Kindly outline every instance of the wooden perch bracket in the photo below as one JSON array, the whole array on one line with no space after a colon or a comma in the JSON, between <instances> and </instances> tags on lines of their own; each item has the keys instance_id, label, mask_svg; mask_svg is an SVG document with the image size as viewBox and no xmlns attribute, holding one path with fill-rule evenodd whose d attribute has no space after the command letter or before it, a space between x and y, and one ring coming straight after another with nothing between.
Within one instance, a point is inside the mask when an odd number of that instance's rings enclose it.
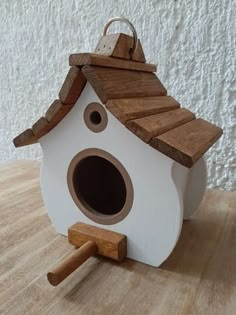
<instances>
[{"instance_id":1,"label":"wooden perch bracket","mask_svg":"<svg viewBox=\"0 0 236 315\"><path fill-rule=\"evenodd\" d=\"M110 258L117 261L122 261L126 257L127 251L127 239L125 235L93 226L87 224L81 223L76 223L68 229L68 238L69 242L79 248L62 262L55 267L52 271L47 274L48 281L54 286L58 285L87 260L87 259L96 254Z\"/></svg>"}]
</instances>

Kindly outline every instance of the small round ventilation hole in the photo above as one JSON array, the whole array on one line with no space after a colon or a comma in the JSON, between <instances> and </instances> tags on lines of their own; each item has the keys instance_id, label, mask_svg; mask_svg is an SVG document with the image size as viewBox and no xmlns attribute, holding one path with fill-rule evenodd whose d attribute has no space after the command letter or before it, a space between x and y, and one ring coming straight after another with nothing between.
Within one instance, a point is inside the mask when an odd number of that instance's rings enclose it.
<instances>
[{"instance_id":1,"label":"small round ventilation hole","mask_svg":"<svg viewBox=\"0 0 236 315\"><path fill-rule=\"evenodd\" d=\"M95 111L91 112L90 116L90 120L93 124L98 125L100 124L102 119L100 113L98 111Z\"/></svg>"},{"instance_id":2,"label":"small round ventilation hole","mask_svg":"<svg viewBox=\"0 0 236 315\"><path fill-rule=\"evenodd\" d=\"M101 104L94 102L89 104L88 104L84 111L84 121L87 127L92 131L98 133L96 132L101 132L106 128L108 123L108 119L107 114L105 108Z\"/></svg>"}]
</instances>

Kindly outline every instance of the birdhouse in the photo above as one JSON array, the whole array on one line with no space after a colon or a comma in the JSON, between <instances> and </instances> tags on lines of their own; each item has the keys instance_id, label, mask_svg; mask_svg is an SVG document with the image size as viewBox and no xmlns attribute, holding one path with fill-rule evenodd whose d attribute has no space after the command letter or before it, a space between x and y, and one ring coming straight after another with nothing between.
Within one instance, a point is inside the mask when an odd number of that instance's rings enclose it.
<instances>
[{"instance_id":1,"label":"birdhouse","mask_svg":"<svg viewBox=\"0 0 236 315\"><path fill-rule=\"evenodd\" d=\"M97 228L101 228L111 233L119 233L127 237L127 257L157 267L170 255L178 240L184 219L188 219L197 208L203 196L206 187L207 171L204 154L217 140L222 134L222 130L213 124L195 116L191 111L181 106L168 92L155 73L156 66L146 62L143 50L133 25L124 18L120 19L115 18L109 21L94 53L84 53L72 54L69 59L70 69L60 90L58 99L54 101L45 114L31 127L16 137L13 141L16 147L40 143L43 153L43 159L41 171L41 187L43 199L50 218L57 232L66 236L71 226L79 222ZM133 36L119 33L107 35L107 27L115 20L126 22L131 28Z\"/></svg>"}]
</instances>

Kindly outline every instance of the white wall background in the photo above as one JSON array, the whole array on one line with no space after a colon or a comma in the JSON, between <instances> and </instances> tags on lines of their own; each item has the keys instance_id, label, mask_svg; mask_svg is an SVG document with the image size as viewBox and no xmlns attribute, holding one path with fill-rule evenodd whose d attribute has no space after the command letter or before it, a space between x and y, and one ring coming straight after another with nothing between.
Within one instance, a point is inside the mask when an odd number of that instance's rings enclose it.
<instances>
[{"instance_id":1,"label":"white wall background","mask_svg":"<svg viewBox=\"0 0 236 315\"><path fill-rule=\"evenodd\" d=\"M12 159L41 159L41 151L38 144L15 150L11 139L39 118L55 98L68 70L68 57L70 53L93 51L97 43L104 24L109 17L120 15L128 17L135 26L144 48L146 58L149 62L158 63L158 76L167 88L168 92L184 106L204 118L224 128L224 135L208 153L209 186L222 189L236 190L236 27L236 0L201 0L197 1L187 0L115 0L109 1L99 0L43 0L39 1L25 0L1 0L0 5L0 161ZM116 23L110 30L127 32L126 27Z\"/></svg>"}]
</instances>

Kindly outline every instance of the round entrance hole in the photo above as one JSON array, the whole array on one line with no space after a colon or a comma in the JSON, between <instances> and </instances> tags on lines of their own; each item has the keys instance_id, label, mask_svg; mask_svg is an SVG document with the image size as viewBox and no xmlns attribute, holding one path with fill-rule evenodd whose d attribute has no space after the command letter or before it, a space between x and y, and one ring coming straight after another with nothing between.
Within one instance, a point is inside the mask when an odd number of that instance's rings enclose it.
<instances>
[{"instance_id":1,"label":"round entrance hole","mask_svg":"<svg viewBox=\"0 0 236 315\"><path fill-rule=\"evenodd\" d=\"M73 178L73 184L75 188L75 191L79 199L90 207L97 212L109 215L118 213L123 207L126 199L126 194L127 194L124 180L122 176L116 167L112 163L105 159L101 157L95 156L89 156L80 161L75 170Z\"/></svg>"},{"instance_id":2,"label":"round entrance hole","mask_svg":"<svg viewBox=\"0 0 236 315\"><path fill-rule=\"evenodd\" d=\"M87 149L76 155L71 162L68 171L68 184L69 190L74 201L82 212L91 219L96 222L104 224L113 224L122 220L127 216L132 206L133 200L133 189L131 180L126 170L120 162L107 152L97 149Z\"/></svg>"}]
</instances>

